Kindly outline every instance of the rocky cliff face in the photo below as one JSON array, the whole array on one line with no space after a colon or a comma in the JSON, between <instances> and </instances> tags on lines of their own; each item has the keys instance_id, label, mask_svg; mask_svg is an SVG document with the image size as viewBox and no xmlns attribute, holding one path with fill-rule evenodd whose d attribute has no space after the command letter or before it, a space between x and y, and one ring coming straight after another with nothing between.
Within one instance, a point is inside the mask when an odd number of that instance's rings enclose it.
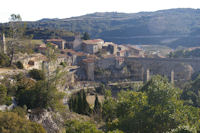
<instances>
[{"instance_id":1,"label":"rocky cliff face","mask_svg":"<svg viewBox=\"0 0 200 133\"><path fill-rule=\"evenodd\" d=\"M36 122L40 124L42 124L42 126L46 129L47 133L60 133L63 126L64 121L62 117L59 113L57 113L43 109L44 110L31 110L28 115L28 118L32 121Z\"/></svg>"}]
</instances>

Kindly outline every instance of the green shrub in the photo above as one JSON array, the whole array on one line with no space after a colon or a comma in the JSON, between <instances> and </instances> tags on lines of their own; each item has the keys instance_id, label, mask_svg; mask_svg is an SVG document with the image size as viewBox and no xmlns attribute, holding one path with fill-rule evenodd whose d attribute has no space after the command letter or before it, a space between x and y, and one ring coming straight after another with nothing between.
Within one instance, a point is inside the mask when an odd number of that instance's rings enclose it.
<instances>
[{"instance_id":1,"label":"green shrub","mask_svg":"<svg viewBox=\"0 0 200 133\"><path fill-rule=\"evenodd\" d=\"M9 64L9 57L6 55L2 53L0 53L0 67L7 67Z\"/></svg>"},{"instance_id":2,"label":"green shrub","mask_svg":"<svg viewBox=\"0 0 200 133\"><path fill-rule=\"evenodd\" d=\"M16 65L18 69L23 69L24 68L23 64L19 61L17 61Z\"/></svg>"},{"instance_id":3,"label":"green shrub","mask_svg":"<svg viewBox=\"0 0 200 133\"><path fill-rule=\"evenodd\" d=\"M8 95L5 99L5 104L9 106L10 105L12 104L12 98L9 96Z\"/></svg>"},{"instance_id":4,"label":"green shrub","mask_svg":"<svg viewBox=\"0 0 200 133\"><path fill-rule=\"evenodd\" d=\"M0 85L0 105L3 104L5 104L7 95L7 90L5 86L1 84Z\"/></svg>"},{"instance_id":5,"label":"green shrub","mask_svg":"<svg viewBox=\"0 0 200 133\"><path fill-rule=\"evenodd\" d=\"M70 120L66 122L66 133L103 133L103 132L97 129L95 125L89 122L80 122L76 120L70 121L72 120Z\"/></svg>"},{"instance_id":6,"label":"green shrub","mask_svg":"<svg viewBox=\"0 0 200 133\"><path fill-rule=\"evenodd\" d=\"M29 72L29 76L32 78L36 80L44 80L45 79L45 75L43 71L36 69L31 70Z\"/></svg>"},{"instance_id":7,"label":"green shrub","mask_svg":"<svg viewBox=\"0 0 200 133\"><path fill-rule=\"evenodd\" d=\"M42 127L43 126L34 122L32 122L28 120L27 119L20 116L16 113L12 112L0 112L0 132L3 133L46 133L45 129Z\"/></svg>"},{"instance_id":8,"label":"green shrub","mask_svg":"<svg viewBox=\"0 0 200 133\"><path fill-rule=\"evenodd\" d=\"M61 62L60 65L62 65L64 67L68 66L67 65L65 62Z\"/></svg>"}]
</instances>

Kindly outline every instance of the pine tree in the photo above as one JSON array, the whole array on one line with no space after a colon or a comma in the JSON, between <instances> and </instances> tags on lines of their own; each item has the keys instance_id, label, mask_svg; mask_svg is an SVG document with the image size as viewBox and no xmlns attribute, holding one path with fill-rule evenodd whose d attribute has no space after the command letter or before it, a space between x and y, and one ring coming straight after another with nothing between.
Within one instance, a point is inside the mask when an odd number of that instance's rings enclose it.
<instances>
[{"instance_id":1,"label":"pine tree","mask_svg":"<svg viewBox=\"0 0 200 133\"><path fill-rule=\"evenodd\" d=\"M89 40L90 38L89 34L86 32L85 32L82 38L84 40Z\"/></svg>"},{"instance_id":2,"label":"pine tree","mask_svg":"<svg viewBox=\"0 0 200 133\"><path fill-rule=\"evenodd\" d=\"M95 99L94 112L97 113L101 113L101 105L98 98L97 94L95 95Z\"/></svg>"},{"instance_id":3,"label":"pine tree","mask_svg":"<svg viewBox=\"0 0 200 133\"><path fill-rule=\"evenodd\" d=\"M89 115L91 112L91 110L88 103L86 99L86 94L84 90L82 90L77 93L73 95L72 96L69 101L69 106L70 110L75 112L81 114Z\"/></svg>"}]
</instances>

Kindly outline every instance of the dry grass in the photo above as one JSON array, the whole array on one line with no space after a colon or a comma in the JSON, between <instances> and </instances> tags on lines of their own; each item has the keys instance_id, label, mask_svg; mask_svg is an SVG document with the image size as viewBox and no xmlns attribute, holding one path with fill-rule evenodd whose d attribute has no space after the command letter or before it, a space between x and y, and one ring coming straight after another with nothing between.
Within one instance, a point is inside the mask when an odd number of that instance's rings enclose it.
<instances>
[{"instance_id":1,"label":"dry grass","mask_svg":"<svg viewBox=\"0 0 200 133\"><path fill-rule=\"evenodd\" d=\"M88 105L94 105L95 99L95 95L88 95L90 96L86 96L88 97L86 98L88 103L90 104ZM98 95L99 102L102 103L103 103L104 99L104 96L102 95Z\"/></svg>"}]
</instances>

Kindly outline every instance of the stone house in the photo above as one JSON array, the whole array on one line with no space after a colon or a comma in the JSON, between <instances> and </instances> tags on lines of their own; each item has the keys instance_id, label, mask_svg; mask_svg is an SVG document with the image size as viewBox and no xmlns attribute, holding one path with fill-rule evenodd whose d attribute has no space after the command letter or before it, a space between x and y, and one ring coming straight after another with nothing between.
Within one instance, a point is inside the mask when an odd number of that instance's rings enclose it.
<instances>
[{"instance_id":1,"label":"stone house","mask_svg":"<svg viewBox=\"0 0 200 133\"><path fill-rule=\"evenodd\" d=\"M133 46L129 45L126 47L128 48L127 52L127 56L130 57L144 57L144 51L138 47L137 46Z\"/></svg>"},{"instance_id":2,"label":"stone house","mask_svg":"<svg viewBox=\"0 0 200 133\"><path fill-rule=\"evenodd\" d=\"M86 79L90 81L93 81L94 79L94 70L95 62L93 58L89 58L87 59L83 59L82 63L85 71Z\"/></svg>"},{"instance_id":3,"label":"stone house","mask_svg":"<svg viewBox=\"0 0 200 133\"><path fill-rule=\"evenodd\" d=\"M68 58L72 58L71 59L72 64L70 65L80 65L80 64L82 60L87 58L87 55L85 53L81 52L77 52L71 49L65 49L61 51L61 53L66 55L70 57Z\"/></svg>"},{"instance_id":4,"label":"stone house","mask_svg":"<svg viewBox=\"0 0 200 133\"><path fill-rule=\"evenodd\" d=\"M36 47L37 51L37 52L41 53L45 55L47 51L47 47L46 44L42 43L44 44L41 44ZM49 43L49 44L52 48L57 49L58 47L59 46L53 43Z\"/></svg>"},{"instance_id":5,"label":"stone house","mask_svg":"<svg viewBox=\"0 0 200 133\"><path fill-rule=\"evenodd\" d=\"M50 39L46 40L46 43L49 43L53 45L56 44L57 45L59 49L65 49L65 47L66 41L62 39Z\"/></svg>"},{"instance_id":6,"label":"stone house","mask_svg":"<svg viewBox=\"0 0 200 133\"><path fill-rule=\"evenodd\" d=\"M108 50L111 54L116 55L117 53L117 45L115 44L109 44L107 48L107 52Z\"/></svg>"},{"instance_id":7,"label":"stone house","mask_svg":"<svg viewBox=\"0 0 200 133\"><path fill-rule=\"evenodd\" d=\"M28 70L37 69L42 69L43 63L43 62L47 60L46 56L43 55L39 53L35 54L31 54L31 55L24 54L20 54L16 55L13 61L15 62L20 61L23 65L24 69Z\"/></svg>"},{"instance_id":8,"label":"stone house","mask_svg":"<svg viewBox=\"0 0 200 133\"><path fill-rule=\"evenodd\" d=\"M83 50L85 53L94 54L98 52L100 50L101 50L104 43L105 42L101 39L96 39L94 40L85 40L82 42L82 46Z\"/></svg>"},{"instance_id":9,"label":"stone house","mask_svg":"<svg viewBox=\"0 0 200 133\"><path fill-rule=\"evenodd\" d=\"M43 43L43 44L38 45L37 47L37 51L40 53L45 54L46 52L46 44Z\"/></svg>"},{"instance_id":10,"label":"stone house","mask_svg":"<svg viewBox=\"0 0 200 133\"><path fill-rule=\"evenodd\" d=\"M81 44L82 42L80 34L75 34L75 36L70 37L66 37L66 43L65 48L72 49L76 51L81 51L82 49L82 48Z\"/></svg>"}]
</instances>

